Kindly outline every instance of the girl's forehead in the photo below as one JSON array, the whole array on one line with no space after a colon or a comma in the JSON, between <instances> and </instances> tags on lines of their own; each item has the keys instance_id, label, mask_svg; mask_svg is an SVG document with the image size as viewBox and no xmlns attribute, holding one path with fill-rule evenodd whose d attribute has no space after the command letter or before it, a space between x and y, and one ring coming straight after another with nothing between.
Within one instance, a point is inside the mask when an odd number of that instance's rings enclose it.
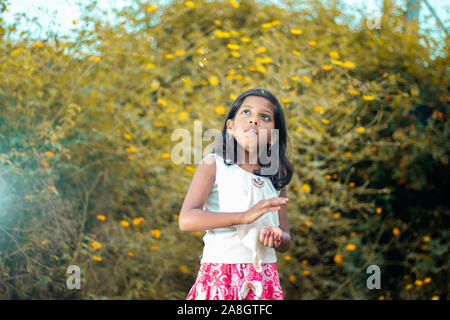
<instances>
[{"instance_id":1,"label":"girl's forehead","mask_svg":"<svg viewBox=\"0 0 450 320\"><path fill-rule=\"evenodd\" d=\"M240 107L241 108L248 107L253 108L264 109L267 111L274 112L274 107L272 103L267 99L263 97L257 96L247 96L243 101Z\"/></svg>"}]
</instances>

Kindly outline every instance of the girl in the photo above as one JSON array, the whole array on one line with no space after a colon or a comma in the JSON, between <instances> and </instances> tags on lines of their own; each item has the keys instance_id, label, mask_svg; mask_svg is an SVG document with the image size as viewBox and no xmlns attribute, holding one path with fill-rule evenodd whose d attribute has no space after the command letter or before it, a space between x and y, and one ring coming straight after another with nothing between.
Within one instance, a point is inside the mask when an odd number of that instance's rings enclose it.
<instances>
[{"instance_id":1,"label":"girl","mask_svg":"<svg viewBox=\"0 0 450 320\"><path fill-rule=\"evenodd\" d=\"M283 111L276 97L266 89L255 88L243 92L232 104L225 121L220 139L216 139L217 144L214 152L204 157L199 163L181 209L179 217L179 228L184 231L193 231L206 230L203 253L197 279L187 295L187 300L224 299L231 300L284 299L277 272L275 250L282 252L287 251L291 241L288 224L286 208L287 200L285 187L291 180L293 168L286 156L287 135ZM266 148L269 161L264 161Z\"/></svg>"}]
</instances>

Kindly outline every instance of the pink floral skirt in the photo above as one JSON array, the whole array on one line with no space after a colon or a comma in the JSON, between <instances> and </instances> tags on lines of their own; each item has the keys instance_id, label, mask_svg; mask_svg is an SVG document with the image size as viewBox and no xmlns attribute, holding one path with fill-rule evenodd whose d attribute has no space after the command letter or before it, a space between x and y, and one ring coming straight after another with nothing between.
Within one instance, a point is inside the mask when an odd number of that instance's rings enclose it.
<instances>
[{"instance_id":1,"label":"pink floral skirt","mask_svg":"<svg viewBox=\"0 0 450 320\"><path fill-rule=\"evenodd\" d=\"M232 264L218 263L202 263L200 267L196 281L188 293L186 300L283 300L284 298L281 287L276 266L276 263L261 264L262 268L261 272L257 272L251 263Z\"/></svg>"}]
</instances>

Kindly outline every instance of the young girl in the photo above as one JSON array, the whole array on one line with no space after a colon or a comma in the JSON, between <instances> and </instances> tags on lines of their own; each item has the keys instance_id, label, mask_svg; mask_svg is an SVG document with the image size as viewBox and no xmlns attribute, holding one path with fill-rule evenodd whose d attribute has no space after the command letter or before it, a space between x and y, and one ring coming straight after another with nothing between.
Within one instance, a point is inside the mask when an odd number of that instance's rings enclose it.
<instances>
[{"instance_id":1,"label":"young girl","mask_svg":"<svg viewBox=\"0 0 450 320\"><path fill-rule=\"evenodd\" d=\"M211 299L228 300L255 300L259 299L282 300L283 295L277 271L275 250L282 252L287 251L290 245L290 236L286 208L287 200L285 187L291 180L293 168L286 156L287 135L283 111L276 97L266 89L255 88L243 92L232 104L225 121L220 142L213 153L207 155L200 162L186 196L179 215L179 225L181 230L186 231L206 230L203 253L197 279L187 295L188 300L207 300ZM266 155L266 149L269 161L262 161Z\"/></svg>"}]
</instances>

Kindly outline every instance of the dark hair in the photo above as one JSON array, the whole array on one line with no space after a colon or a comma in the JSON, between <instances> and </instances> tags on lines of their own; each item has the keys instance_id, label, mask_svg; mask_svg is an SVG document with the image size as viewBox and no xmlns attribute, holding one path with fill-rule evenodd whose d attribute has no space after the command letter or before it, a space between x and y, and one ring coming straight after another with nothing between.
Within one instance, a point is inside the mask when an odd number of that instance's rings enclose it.
<instances>
[{"instance_id":1,"label":"dark hair","mask_svg":"<svg viewBox=\"0 0 450 320\"><path fill-rule=\"evenodd\" d=\"M293 170L293 166L286 155L286 147L288 139L284 114L281 106L276 97L268 90L261 88L252 88L241 93L233 102L229 110L222 130L221 143L223 150L218 150L217 146L214 152L219 154L223 157L225 165L231 165L237 163L237 141L233 138L234 158L230 159L226 156L229 154L226 149L227 128L226 124L229 119L233 120L244 99L251 95L264 97L272 103L275 110L274 118L275 122L275 129L278 129L279 136L277 141L279 153L279 164L277 172L272 175L263 175L260 168L252 172L256 175L269 177L276 189L280 190L291 181ZM271 164L263 164L258 160L258 164L262 167L267 167Z\"/></svg>"}]
</instances>

